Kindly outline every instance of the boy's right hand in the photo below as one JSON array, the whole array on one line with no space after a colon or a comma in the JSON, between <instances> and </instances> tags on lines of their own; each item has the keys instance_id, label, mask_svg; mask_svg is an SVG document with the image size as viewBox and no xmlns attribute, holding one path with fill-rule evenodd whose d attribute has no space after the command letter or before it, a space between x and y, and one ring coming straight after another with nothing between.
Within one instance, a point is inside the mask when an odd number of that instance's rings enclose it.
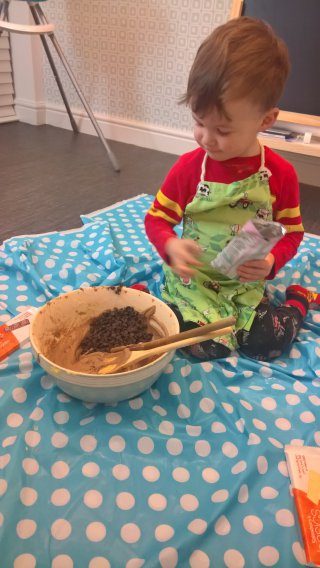
<instances>
[{"instance_id":1,"label":"boy's right hand","mask_svg":"<svg viewBox=\"0 0 320 568\"><path fill-rule=\"evenodd\" d=\"M190 239L182 239L173 237L168 239L165 245L165 251L169 259L169 263L171 268L176 274L182 278L191 277L195 272L194 266L202 266L202 263L198 259L202 252L200 246L194 241Z\"/></svg>"}]
</instances>

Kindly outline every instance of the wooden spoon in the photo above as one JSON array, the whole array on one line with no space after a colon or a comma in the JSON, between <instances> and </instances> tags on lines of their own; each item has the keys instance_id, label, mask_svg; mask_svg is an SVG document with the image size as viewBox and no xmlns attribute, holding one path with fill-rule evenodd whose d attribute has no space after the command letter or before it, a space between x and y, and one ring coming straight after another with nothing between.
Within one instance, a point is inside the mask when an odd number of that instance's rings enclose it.
<instances>
[{"instance_id":1,"label":"wooden spoon","mask_svg":"<svg viewBox=\"0 0 320 568\"><path fill-rule=\"evenodd\" d=\"M232 333L233 329L232 327L227 327L205 334L196 335L202 327L191 330L195 333L193 336L179 341L169 342L164 345L161 345L152 349L133 351L127 348L125 348L121 351L116 352L106 356L105 361L106 365L105 365L99 369L98 373L103 375L116 373L128 366L144 360L144 359L160 355L174 349L180 348L210 340L223 335L227 335Z\"/></svg>"},{"instance_id":2,"label":"wooden spoon","mask_svg":"<svg viewBox=\"0 0 320 568\"><path fill-rule=\"evenodd\" d=\"M130 349L132 351L140 350L145 350L164 345L170 344L176 341L193 337L204 334L234 325L237 319L233 316L229 316L213 323L204 324L195 328L169 336L167 335L163 337L145 342L124 345L115 347L110 350L111 353L122 351L126 348Z\"/></svg>"}]
</instances>

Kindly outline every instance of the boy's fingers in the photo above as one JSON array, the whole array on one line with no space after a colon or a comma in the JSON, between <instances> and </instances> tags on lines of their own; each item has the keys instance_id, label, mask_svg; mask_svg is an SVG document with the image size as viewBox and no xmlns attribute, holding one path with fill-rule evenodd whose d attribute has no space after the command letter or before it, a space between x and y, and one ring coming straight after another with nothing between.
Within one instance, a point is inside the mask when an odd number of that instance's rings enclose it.
<instances>
[{"instance_id":1,"label":"boy's fingers","mask_svg":"<svg viewBox=\"0 0 320 568\"><path fill-rule=\"evenodd\" d=\"M183 254L181 254L181 259L184 263L189 264L197 265L199 266L203 264L197 259L197 258L192 255L194 254L189 253L186 251L185 250Z\"/></svg>"},{"instance_id":2,"label":"boy's fingers","mask_svg":"<svg viewBox=\"0 0 320 568\"><path fill-rule=\"evenodd\" d=\"M187 242L186 240L187 247L192 251L198 254L201 254L201 248L195 241L189 240Z\"/></svg>"},{"instance_id":3,"label":"boy's fingers","mask_svg":"<svg viewBox=\"0 0 320 568\"><path fill-rule=\"evenodd\" d=\"M182 278L187 278L192 277L195 271L191 268L185 265L178 265L174 267L173 270L176 274Z\"/></svg>"},{"instance_id":4,"label":"boy's fingers","mask_svg":"<svg viewBox=\"0 0 320 568\"><path fill-rule=\"evenodd\" d=\"M250 268L260 268L264 266L265 264L265 263L264 259L256 259L248 261L241 265L241 267Z\"/></svg>"},{"instance_id":5,"label":"boy's fingers","mask_svg":"<svg viewBox=\"0 0 320 568\"><path fill-rule=\"evenodd\" d=\"M256 267L254 270L252 267L248 267L242 266L242 267L238 269L238 274L252 274L250 273L255 272L257 271Z\"/></svg>"},{"instance_id":6,"label":"boy's fingers","mask_svg":"<svg viewBox=\"0 0 320 568\"><path fill-rule=\"evenodd\" d=\"M190 257L189 262L188 260L189 264L191 264L195 266L203 266L203 263L197 259L193 257Z\"/></svg>"},{"instance_id":7,"label":"boy's fingers","mask_svg":"<svg viewBox=\"0 0 320 568\"><path fill-rule=\"evenodd\" d=\"M265 279L265 275L261 273L253 273L249 274L239 274L238 277L240 282L254 282L259 280L263 280Z\"/></svg>"},{"instance_id":8,"label":"boy's fingers","mask_svg":"<svg viewBox=\"0 0 320 568\"><path fill-rule=\"evenodd\" d=\"M183 258L186 263L195 265L200 266L202 265L201 261L197 258L202 253L201 249L195 242L190 240L185 243L187 245L185 250L184 251Z\"/></svg>"}]
</instances>

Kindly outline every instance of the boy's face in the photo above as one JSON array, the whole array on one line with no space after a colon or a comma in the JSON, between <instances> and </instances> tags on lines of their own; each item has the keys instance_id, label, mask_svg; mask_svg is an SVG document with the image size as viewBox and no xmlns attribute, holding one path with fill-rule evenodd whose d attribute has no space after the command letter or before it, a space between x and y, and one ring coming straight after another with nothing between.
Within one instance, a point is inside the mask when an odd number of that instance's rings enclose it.
<instances>
[{"instance_id":1,"label":"boy's face","mask_svg":"<svg viewBox=\"0 0 320 568\"><path fill-rule=\"evenodd\" d=\"M263 113L247 99L227 102L224 109L230 120L223 116L215 109L203 115L193 113L193 117L195 121L194 130L194 137L197 143L206 151L210 158L220 161L226 160L237 157L246 157L256 155L260 152L257 137L258 132L270 128L276 119L278 114L278 109L275 108Z\"/></svg>"}]
</instances>

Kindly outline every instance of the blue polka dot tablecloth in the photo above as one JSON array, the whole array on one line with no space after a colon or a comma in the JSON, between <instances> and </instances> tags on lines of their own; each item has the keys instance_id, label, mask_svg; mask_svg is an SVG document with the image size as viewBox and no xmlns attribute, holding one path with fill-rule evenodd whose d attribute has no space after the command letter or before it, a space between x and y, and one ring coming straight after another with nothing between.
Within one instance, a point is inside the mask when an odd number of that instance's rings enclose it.
<instances>
[{"instance_id":1,"label":"blue polka dot tablecloth","mask_svg":"<svg viewBox=\"0 0 320 568\"><path fill-rule=\"evenodd\" d=\"M270 363L258 363L233 352L229 358L203 363L186 360L180 351L153 387L138 397L111 407L75 400L60 391L34 360L28 344L0 364L0 568L185 568L258 568L263 567L296 568L304 565L305 559L290 487L284 452L284 444L320 446L320 312L311 311L289 353ZM71 231L11 238L0 249L0 323L4 322L29 306L40 306L51 298L81 286L146 283L154 294L159 295L162 282L161 261L145 236L143 218L153 198L143 195L81 218L84 226ZM285 287L292 282L301 283L313 289L320 288L320 238L306 235L296 256L269 286L269 293L277 304L283 300Z\"/></svg>"}]
</instances>

